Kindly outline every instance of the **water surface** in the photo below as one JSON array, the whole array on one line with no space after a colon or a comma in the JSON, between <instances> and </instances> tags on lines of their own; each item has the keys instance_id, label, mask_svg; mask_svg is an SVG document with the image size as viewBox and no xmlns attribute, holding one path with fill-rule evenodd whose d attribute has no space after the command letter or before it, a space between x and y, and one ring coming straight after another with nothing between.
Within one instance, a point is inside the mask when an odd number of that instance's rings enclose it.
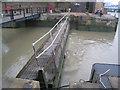
<instances>
[{"instance_id":1,"label":"water surface","mask_svg":"<svg viewBox=\"0 0 120 90\"><path fill-rule=\"evenodd\" d=\"M48 27L25 27L23 28L3 28L2 31L2 55L3 53L2 58L2 64L3 76L12 77L16 77L16 76L22 68L30 58L33 54L33 52L32 43L42 36L44 34L50 30L50 28ZM42 42L38 43L39 45L45 40L42 40Z\"/></svg>"},{"instance_id":2,"label":"water surface","mask_svg":"<svg viewBox=\"0 0 120 90\"><path fill-rule=\"evenodd\" d=\"M85 31L71 30L71 32L68 38L66 49L66 57L63 72L61 83L61 85L65 85L70 83L79 82L80 79L89 80L92 66L95 63L108 63L117 64L118 62L118 40L117 42L118 34L118 30L115 34L115 32L95 32Z\"/></svg>"}]
</instances>

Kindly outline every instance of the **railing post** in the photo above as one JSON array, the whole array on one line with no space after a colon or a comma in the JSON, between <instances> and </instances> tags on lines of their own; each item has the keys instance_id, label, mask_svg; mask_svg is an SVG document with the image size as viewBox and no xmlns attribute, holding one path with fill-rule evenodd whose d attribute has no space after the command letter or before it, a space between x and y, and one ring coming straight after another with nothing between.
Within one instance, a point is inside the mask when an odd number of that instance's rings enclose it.
<instances>
[{"instance_id":1,"label":"railing post","mask_svg":"<svg viewBox=\"0 0 120 90\"><path fill-rule=\"evenodd\" d=\"M31 13L31 8L29 8L29 13Z\"/></svg>"},{"instance_id":2,"label":"railing post","mask_svg":"<svg viewBox=\"0 0 120 90\"><path fill-rule=\"evenodd\" d=\"M45 8L45 9L47 13L47 8Z\"/></svg>"},{"instance_id":3,"label":"railing post","mask_svg":"<svg viewBox=\"0 0 120 90\"><path fill-rule=\"evenodd\" d=\"M39 15L40 13L40 6L39 8Z\"/></svg>"},{"instance_id":4,"label":"railing post","mask_svg":"<svg viewBox=\"0 0 120 90\"><path fill-rule=\"evenodd\" d=\"M43 12L43 7L42 9L42 14Z\"/></svg>"},{"instance_id":5,"label":"railing post","mask_svg":"<svg viewBox=\"0 0 120 90\"><path fill-rule=\"evenodd\" d=\"M33 11L31 7L31 15L33 15Z\"/></svg>"},{"instance_id":6,"label":"railing post","mask_svg":"<svg viewBox=\"0 0 120 90\"><path fill-rule=\"evenodd\" d=\"M38 11L38 7L37 10L37 15L39 12Z\"/></svg>"},{"instance_id":7,"label":"railing post","mask_svg":"<svg viewBox=\"0 0 120 90\"><path fill-rule=\"evenodd\" d=\"M39 7L39 12L42 13L42 9L40 8Z\"/></svg>"},{"instance_id":8,"label":"railing post","mask_svg":"<svg viewBox=\"0 0 120 90\"><path fill-rule=\"evenodd\" d=\"M21 8L19 10L20 12L20 16L21 14Z\"/></svg>"},{"instance_id":9,"label":"railing post","mask_svg":"<svg viewBox=\"0 0 120 90\"><path fill-rule=\"evenodd\" d=\"M10 17L12 21L14 18L13 10L11 8L10 13Z\"/></svg>"},{"instance_id":10,"label":"railing post","mask_svg":"<svg viewBox=\"0 0 120 90\"><path fill-rule=\"evenodd\" d=\"M39 14L39 7L37 9Z\"/></svg>"},{"instance_id":11,"label":"railing post","mask_svg":"<svg viewBox=\"0 0 120 90\"><path fill-rule=\"evenodd\" d=\"M40 38L32 44L35 56L35 58L37 61L38 66L39 66L38 61L37 59L51 47L52 49L52 53L54 54L54 58L56 53L54 43L59 34L61 30L62 29L60 29L55 37L55 39L53 39L52 32L52 30L62 21L60 20L64 20L62 19L67 15L64 15L54 26L50 31L45 34ZM48 34L51 40L51 44L44 50L38 55L36 53L34 45L40 41L40 40L46 36L47 36ZM64 26L65 22L64 23L61 28ZM53 59L52 62L54 61ZM56 65L56 64L55 63L55 65Z\"/></svg>"},{"instance_id":12,"label":"railing post","mask_svg":"<svg viewBox=\"0 0 120 90\"><path fill-rule=\"evenodd\" d=\"M55 56L54 45L54 43L52 46L52 49ZM50 33L51 43L53 39L51 32Z\"/></svg>"},{"instance_id":13,"label":"railing post","mask_svg":"<svg viewBox=\"0 0 120 90\"><path fill-rule=\"evenodd\" d=\"M28 8L28 13L30 13L30 8Z\"/></svg>"},{"instance_id":14,"label":"railing post","mask_svg":"<svg viewBox=\"0 0 120 90\"><path fill-rule=\"evenodd\" d=\"M37 61L37 65L39 66L39 64L37 58L36 59L37 56L34 45L32 45L33 47L34 52L36 61Z\"/></svg>"},{"instance_id":15,"label":"railing post","mask_svg":"<svg viewBox=\"0 0 120 90\"><path fill-rule=\"evenodd\" d=\"M23 9L23 14L25 18L25 9Z\"/></svg>"},{"instance_id":16,"label":"railing post","mask_svg":"<svg viewBox=\"0 0 120 90\"><path fill-rule=\"evenodd\" d=\"M41 14L42 11L40 7L39 6L39 11Z\"/></svg>"},{"instance_id":17,"label":"railing post","mask_svg":"<svg viewBox=\"0 0 120 90\"><path fill-rule=\"evenodd\" d=\"M28 13L28 8L26 8L26 13Z\"/></svg>"},{"instance_id":18,"label":"railing post","mask_svg":"<svg viewBox=\"0 0 120 90\"><path fill-rule=\"evenodd\" d=\"M8 9L7 8L6 1L5 3L4 1L5 9ZM6 15L8 12L9 11L5 10Z\"/></svg>"},{"instance_id":19,"label":"railing post","mask_svg":"<svg viewBox=\"0 0 120 90\"><path fill-rule=\"evenodd\" d=\"M19 4L19 9L20 7L19 12L20 10L20 16L21 14L21 4Z\"/></svg>"},{"instance_id":20,"label":"railing post","mask_svg":"<svg viewBox=\"0 0 120 90\"><path fill-rule=\"evenodd\" d=\"M43 14L45 12L45 8L43 8Z\"/></svg>"}]
</instances>

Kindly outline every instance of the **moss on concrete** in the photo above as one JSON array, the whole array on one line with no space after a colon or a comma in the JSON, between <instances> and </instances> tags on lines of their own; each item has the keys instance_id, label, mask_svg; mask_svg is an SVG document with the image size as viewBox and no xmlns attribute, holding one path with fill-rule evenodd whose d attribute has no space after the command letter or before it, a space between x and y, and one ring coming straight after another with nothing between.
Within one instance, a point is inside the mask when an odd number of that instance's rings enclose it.
<instances>
[{"instance_id":1,"label":"moss on concrete","mask_svg":"<svg viewBox=\"0 0 120 90\"><path fill-rule=\"evenodd\" d=\"M82 31L90 31L105 32L112 32L116 31L116 26L117 22L116 24L116 19L111 19L113 20L109 19L97 18L91 17L93 18L89 17L90 18L86 17L86 19L84 16L84 19L80 20L80 17L76 16L78 17L75 16L72 16L70 22L70 28L73 29L74 29Z\"/></svg>"}]
</instances>

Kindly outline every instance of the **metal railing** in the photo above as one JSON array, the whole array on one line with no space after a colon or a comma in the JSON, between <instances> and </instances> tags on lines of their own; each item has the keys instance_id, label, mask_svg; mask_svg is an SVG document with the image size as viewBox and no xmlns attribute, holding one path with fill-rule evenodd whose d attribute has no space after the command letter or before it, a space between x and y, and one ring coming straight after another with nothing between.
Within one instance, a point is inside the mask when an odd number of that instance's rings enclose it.
<instances>
[{"instance_id":1,"label":"metal railing","mask_svg":"<svg viewBox=\"0 0 120 90\"><path fill-rule=\"evenodd\" d=\"M53 81L57 73L60 73L60 68L63 61L62 57L64 50L64 45L66 41L67 34L68 28L68 20L67 22L68 18L66 18L66 21L65 19L64 24L62 21L61 25L59 25L58 29L59 29L59 31L56 36L57 37L58 37L56 41L53 45L55 45L55 48L52 58L50 58L50 59L46 66L43 68L46 80L48 81L46 82ZM59 28L60 27L60 29Z\"/></svg>"},{"instance_id":2,"label":"metal railing","mask_svg":"<svg viewBox=\"0 0 120 90\"><path fill-rule=\"evenodd\" d=\"M14 8L6 9L8 8L2 9L2 13L1 16L3 19L4 20L6 18L12 20L17 19L15 18L19 19L18 18L28 17L26 16L31 16L42 13L44 12L44 8L38 7L23 7L25 8L20 7L18 8ZM18 16L18 17L17 18L17 16Z\"/></svg>"},{"instance_id":3,"label":"metal railing","mask_svg":"<svg viewBox=\"0 0 120 90\"><path fill-rule=\"evenodd\" d=\"M54 43L57 38L59 34L62 29L62 27L63 27L65 23L62 25L62 26L58 32L54 39L53 40L52 31L53 31L56 26L57 28L57 25L68 15L66 14L52 27L52 29L45 34L40 38L37 40L32 44L33 48L36 61L37 61L38 66L39 66L38 61L37 59L49 49L50 47L54 48L53 43ZM37 55L35 47L36 44L48 35L50 35L51 40L51 44L38 55ZM68 17L67 17L65 22L67 21ZM53 46L53 47L52 47L52 46Z\"/></svg>"},{"instance_id":4,"label":"metal railing","mask_svg":"<svg viewBox=\"0 0 120 90\"><path fill-rule=\"evenodd\" d=\"M36 61L36 62L38 66L38 71L41 70L42 70L44 74L43 74L45 78L45 82L53 81L57 73L60 72L59 69L60 66L61 68L61 64L63 61L61 57L64 54L61 52L64 52L64 45L66 41L68 29L69 28L69 24L67 14L63 16L52 28L53 29L49 29L51 30L49 31L40 38L37 40L32 44L33 48ZM46 36L47 38L40 47L39 46L36 52L35 48L35 45L43 39L45 38Z\"/></svg>"},{"instance_id":5,"label":"metal railing","mask_svg":"<svg viewBox=\"0 0 120 90\"><path fill-rule=\"evenodd\" d=\"M63 55L65 46L64 46L67 39L67 34L69 25L67 20L69 19L67 17L66 19L62 25L60 29L62 29L59 31L61 31L59 36L57 37L59 37L58 40L59 40L56 46L55 53L51 59L50 59L48 63L44 68L44 69L46 80L51 81L53 80L57 73L60 73L60 69L63 62L63 57L62 59ZM50 76L52 73L53 77L51 78Z\"/></svg>"}]
</instances>

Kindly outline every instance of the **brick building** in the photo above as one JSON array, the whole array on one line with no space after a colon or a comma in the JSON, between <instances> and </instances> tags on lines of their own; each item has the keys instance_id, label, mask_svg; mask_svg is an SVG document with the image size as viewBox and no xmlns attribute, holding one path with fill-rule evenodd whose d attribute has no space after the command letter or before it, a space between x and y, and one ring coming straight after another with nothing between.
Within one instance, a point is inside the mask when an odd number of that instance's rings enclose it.
<instances>
[{"instance_id":1,"label":"brick building","mask_svg":"<svg viewBox=\"0 0 120 90\"><path fill-rule=\"evenodd\" d=\"M96 11L101 9L102 7L102 12L104 12L104 3L102 2L87 2L86 4L86 8L89 13L95 13Z\"/></svg>"},{"instance_id":2,"label":"brick building","mask_svg":"<svg viewBox=\"0 0 120 90\"><path fill-rule=\"evenodd\" d=\"M102 12L104 12L104 3L102 2L96 2L95 7L94 13L95 12L99 9L99 11L102 7Z\"/></svg>"},{"instance_id":3,"label":"brick building","mask_svg":"<svg viewBox=\"0 0 120 90\"><path fill-rule=\"evenodd\" d=\"M13 2L15 3L11 2L6 2L8 3L2 2L2 8L4 9L8 6L15 8L23 7L21 8L28 7L39 7L46 8L47 11L49 11L49 8L51 4L53 7L53 9L57 8L61 9L59 10L71 8L71 11L74 12L84 12L88 11L90 13L94 13L99 9L100 11L101 7L104 11L104 3L102 2L50 2L52 3L48 2L31 2L33 3L29 2Z\"/></svg>"},{"instance_id":4,"label":"brick building","mask_svg":"<svg viewBox=\"0 0 120 90\"><path fill-rule=\"evenodd\" d=\"M86 2L76 2L74 3L73 3L70 5L72 13L73 12L86 12Z\"/></svg>"},{"instance_id":5,"label":"brick building","mask_svg":"<svg viewBox=\"0 0 120 90\"><path fill-rule=\"evenodd\" d=\"M29 2L2 2L2 7L3 9L7 7L5 6L9 6L13 8L17 8L22 7L22 8L27 7L48 7L49 5L49 3L43 2L31 2L33 3Z\"/></svg>"},{"instance_id":6,"label":"brick building","mask_svg":"<svg viewBox=\"0 0 120 90\"><path fill-rule=\"evenodd\" d=\"M71 8L71 12L84 12L88 11L90 13L94 13L99 9L100 11L101 7L104 13L104 3L102 2L72 2L70 3L65 4L67 3L57 3L59 4L58 7L61 8L69 8L70 7Z\"/></svg>"}]
</instances>

